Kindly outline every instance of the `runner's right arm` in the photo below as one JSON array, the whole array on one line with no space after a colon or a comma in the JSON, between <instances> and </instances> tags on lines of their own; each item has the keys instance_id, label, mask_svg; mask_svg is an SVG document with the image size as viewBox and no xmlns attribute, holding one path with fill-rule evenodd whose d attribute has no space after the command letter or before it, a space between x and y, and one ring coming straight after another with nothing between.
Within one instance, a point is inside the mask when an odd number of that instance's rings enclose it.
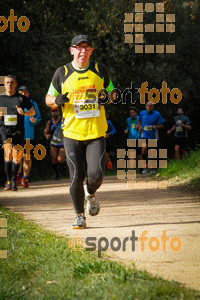
<instances>
[{"instance_id":1,"label":"runner's right arm","mask_svg":"<svg viewBox=\"0 0 200 300\"><path fill-rule=\"evenodd\" d=\"M46 105L52 107L50 108L56 107L59 105L63 105L68 102L69 102L69 98L67 96L68 93L62 94L61 84L60 80L60 76L59 74L62 67L58 69L57 69L53 77L52 81L45 99ZM53 96L50 95L55 95Z\"/></svg>"},{"instance_id":2,"label":"runner's right arm","mask_svg":"<svg viewBox=\"0 0 200 300\"><path fill-rule=\"evenodd\" d=\"M34 103L35 113L34 118L35 116L36 122L32 124L34 124L34 126L38 124L41 120L41 116L37 103L33 101Z\"/></svg>"},{"instance_id":3,"label":"runner's right arm","mask_svg":"<svg viewBox=\"0 0 200 300\"><path fill-rule=\"evenodd\" d=\"M176 127L175 123L171 129L167 131L167 134L170 134L171 132L175 131Z\"/></svg>"},{"instance_id":4,"label":"runner's right arm","mask_svg":"<svg viewBox=\"0 0 200 300\"><path fill-rule=\"evenodd\" d=\"M139 115L138 124L139 128L138 129L139 133L142 133L142 126L141 113Z\"/></svg>"},{"instance_id":5,"label":"runner's right arm","mask_svg":"<svg viewBox=\"0 0 200 300\"><path fill-rule=\"evenodd\" d=\"M114 126L111 121L107 120L108 124L108 130L107 134L109 134L109 136L113 136L116 132L116 130Z\"/></svg>"},{"instance_id":6,"label":"runner's right arm","mask_svg":"<svg viewBox=\"0 0 200 300\"><path fill-rule=\"evenodd\" d=\"M50 108L57 107L57 104L56 106L55 101L56 97L52 96L48 94L47 94L45 98L45 101L46 105L52 107Z\"/></svg>"}]
</instances>

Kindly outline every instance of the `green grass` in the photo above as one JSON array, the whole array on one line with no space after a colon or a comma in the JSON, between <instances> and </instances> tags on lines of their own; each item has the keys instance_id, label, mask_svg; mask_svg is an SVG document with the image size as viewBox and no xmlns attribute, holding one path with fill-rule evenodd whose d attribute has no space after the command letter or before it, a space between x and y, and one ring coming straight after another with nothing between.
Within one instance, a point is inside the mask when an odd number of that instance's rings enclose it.
<instances>
[{"instance_id":1,"label":"green grass","mask_svg":"<svg viewBox=\"0 0 200 300\"><path fill-rule=\"evenodd\" d=\"M168 167L165 169L159 169L159 171L158 171L160 175L169 179L176 179L180 180L178 181L185 180L190 184L200 184L200 148L199 150L193 151L190 152L185 159L182 159L178 161L172 160L168 162Z\"/></svg>"},{"instance_id":2,"label":"green grass","mask_svg":"<svg viewBox=\"0 0 200 300\"><path fill-rule=\"evenodd\" d=\"M184 288L174 281L169 282L157 277L152 277L146 272L137 271L134 267L126 267L115 262L108 261L103 258L97 258L96 253L82 252L76 252L69 249L67 239L56 235L43 229L32 223L24 220L21 216L11 212L4 208L0 208L0 217L6 218L8 222L8 238L0 238L0 250L8 250L8 259L0 259L0 299L57 299L136 299L171 299L200 299L200 296L198 292Z\"/></svg>"}]
</instances>

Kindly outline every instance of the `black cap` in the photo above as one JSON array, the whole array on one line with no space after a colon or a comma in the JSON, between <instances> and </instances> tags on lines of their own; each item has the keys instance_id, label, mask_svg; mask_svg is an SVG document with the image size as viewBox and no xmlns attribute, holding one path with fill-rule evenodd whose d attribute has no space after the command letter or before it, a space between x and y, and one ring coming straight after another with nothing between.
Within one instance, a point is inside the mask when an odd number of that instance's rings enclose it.
<instances>
[{"instance_id":1,"label":"black cap","mask_svg":"<svg viewBox=\"0 0 200 300\"><path fill-rule=\"evenodd\" d=\"M71 46L75 45L76 46L82 42L86 42L92 46L92 44L88 36L86 35L77 35L72 39L71 44Z\"/></svg>"},{"instance_id":2,"label":"black cap","mask_svg":"<svg viewBox=\"0 0 200 300\"><path fill-rule=\"evenodd\" d=\"M19 87L18 91L22 90L26 90L25 91L29 92L28 88L26 87L28 86L20 86L20 89Z\"/></svg>"}]
</instances>

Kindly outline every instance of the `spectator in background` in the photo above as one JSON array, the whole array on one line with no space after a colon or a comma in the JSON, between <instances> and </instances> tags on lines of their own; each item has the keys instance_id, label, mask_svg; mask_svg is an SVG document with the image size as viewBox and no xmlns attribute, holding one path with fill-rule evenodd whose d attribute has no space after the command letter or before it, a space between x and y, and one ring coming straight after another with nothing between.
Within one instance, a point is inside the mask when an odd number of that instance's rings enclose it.
<instances>
[{"instance_id":1,"label":"spectator in background","mask_svg":"<svg viewBox=\"0 0 200 300\"><path fill-rule=\"evenodd\" d=\"M111 121L107 120L108 130L107 128L106 135L106 164L108 169L112 169L112 163L109 156L110 156L111 143L110 138L112 136L116 133L116 130Z\"/></svg>"},{"instance_id":2,"label":"spectator in background","mask_svg":"<svg viewBox=\"0 0 200 300\"><path fill-rule=\"evenodd\" d=\"M139 130L141 134L142 138L147 139L145 140L152 139L156 139L156 130L163 127L164 120L158 111L154 110L154 106L149 100L146 104L146 110L141 111L139 115ZM142 147L142 157L146 162L147 158L147 145L144 147ZM148 172L148 166L146 163L146 168L141 172L144 174Z\"/></svg>"},{"instance_id":3,"label":"spectator in background","mask_svg":"<svg viewBox=\"0 0 200 300\"><path fill-rule=\"evenodd\" d=\"M41 115L38 107L36 102L29 98L30 95L29 90L26 86L22 86L18 89L18 93L27 97L30 101L35 111L35 115L31 116L24 116L24 146L26 143L26 139L30 139L30 143L35 147L34 138L34 133L35 127L41 120ZM26 188L29 187L29 182L28 184L30 170L32 165L32 158L28 159L27 155L25 154L24 153L23 160L23 164L21 159L17 177L17 184L18 186L20 184L22 179L22 186ZM33 153L33 150L30 152Z\"/></svg>"},{"instance_id":4,"label":"spectator in background","mask_svg":"<svg viewBox=\"0 0 200 300\"><path fill-rule=\"evenodd\" d=\"M55 180L58 180L60 177L58 166L58 163L63 165L62 166L64 170L66 167L66 165L64 161L65 157L65 153L63 141L63 132L61 127L62 123L62 117L60 116L60 112L58 108L59 107L53 107L51 110L52 117L51 119L47 121L46 126L44 130L44 135L47 140L50 140L50 153L52 160L52 164L55 174Z\"/></svg>"},{"instance_id":5,"label":"spectator in background","mask_svg":"<svg viewBox=\"0 0 200 300\"><path fill-rule=\"evenodd\" d=\"M167 134L169 134L173 131L175 131L174 135L175 153L175 159L178 160L179 160L180 154L180 149L183 157L185 157L187 152L187 146L188 130L191 130L191 124L190 120L186 115L185 117L184 112L182 108L178 108L177 111L177 115L174 119L174 123L173 127L169 130L168 129Z\"/></svg>"}]
</instances>

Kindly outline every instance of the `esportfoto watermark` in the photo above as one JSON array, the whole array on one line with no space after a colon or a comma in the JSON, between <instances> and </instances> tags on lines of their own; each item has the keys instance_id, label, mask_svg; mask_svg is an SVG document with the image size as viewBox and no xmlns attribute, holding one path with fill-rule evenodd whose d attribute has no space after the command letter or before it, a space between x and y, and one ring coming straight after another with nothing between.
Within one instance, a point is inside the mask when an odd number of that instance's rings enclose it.
<instances>
[{"instance_id":1,"label":"esportfoto watermark","mask_svg":"<svg viewBox=\"0 0 200 300\"><path fill-rule=\"evenodd\" d=\"M117 179L128 179L127 186L128 189L167 189L167 181L165 180L160 181L156 180L136 180L136 168L141 169L147 169L154 170L158 168L167 168L167 149L158 149L157 144L157 139L137 139L139 140L133 139L127 139L127 147L124 149L117 149ZM138 159L136 151L137 148L147 148L147 160L142 159ZM150 124L147 129L152 130L152 126Z\"/></svg>"},{"instance_id":2,"label":"esportfoto watermark","mask_svg":"<svg viewBox=\"0 0 200 300\"><path fill-rule=\"evenodd\" d=\"M123 252L127 251L127 247L130 247L131 251L134 252L136 251L136 243L139 243L141 253L148 250L154 252L161 250L165 252L170 249L174 252L180 251L182 244L180 238L176 236L171 238L167 235L167 231L163 229L161 238L155 237L155 236L148 238L147 233L148 235L148 230L143 231L140 236L136 236L135 230L131 230L131 237L126 237L122 239L116 236L111 238L110 240L105 236L98 238L94 236L92 237L88 237L84 240L79 237L73 237L69 239L69 247L74 251L82 251L80 252L86 251L93 252L97 251L98 257L101 257L101 252L104 252L110 249L115 252L122 250Z\"/></svg>"},{"instance_id":3,"label":"esportfoto watermark","mask_svg":"<svg viewBox=\"0 0 200 300\"><path fill-rule=\"evenodd\" d=\"M29 29L30 25L30 21L26 16L22 16L19 18L18 19L16 15L15 17L14 11L12 8L10 11L10 15L7 20L6 17L2 16L0 16L0 33L3 32L5 32L7 30L8 26L9 25L10 32L14 32L15 22L17 22L17 26L19 31L24 32L25 32Z\"/></svg>"},{"instance_id":4,"label":"esportfoto watermark","mask_svg":"<svg viewBox=\"0 0 200 300\"><path fill-rule=\"evenodd\" d=\"M25 153L28 161L31 157L31 150L33 150L34 156L37 160L43 160L46 155L46 148L41 144L39 144L34 147L30 142L30 138L26 138L26 142L23 148L20 144L18 144L14 146L12 144L12 138L8 138L2 147L4 150L4 158L5 160L9 160L10 153L12 150L12 158L16 159L14 160L19 160L23 157L24 153L24 150L26 150Z\"/></svg>"},{"instance_id":5,"label":"esportfoto watermark","mask_svg":"<svg viewBox=\"0 0 200 300\"><path fill-rule=\"evenodd\" d=\"M166 44L168 45L160 44L152 45L145 44L145 36L149 33L162 33L166 32L171 34L175 32L175 14L165 14L164 3L159 3L153 4L155 3L145 3L147 4L139 3L135 3L135 13L125 13L124 27L125 37L125 43L135 44L135 53L148 53L146 54L154 53L158 54L163 53L172 54L170 53L175 53L175 44ZM152 20L150 24L144 24L143 22L145 13L155 13L154 20Z\"/></svg>"},{"instance_id":6,"label":"esportfoto watermark","mask_svg":"<svg viewBox=\"0 0 200 300\"><path fill-rule=\"evenodd\" d=\"M127 95L130 94L131 98L131 104L136 104L135 94L139 94L140 98L140 104L145 104L145 101L149 100L152 104L156 104L161 100L163 104L167 104L169 100L174 104L179 104L182 99L182 93L179 88L174 88L170 90L167 85L167 82L163 81L162 86L160 90L156 88L152 88L148 91L148 81L142 83L140 88L135 87L135 83L131 82L131 86L124 89L124 91L121 91L117 88L115 88L110 92L112 97L113 94L115 94L115 100L111 103L114 104L119 104L121 101L122 105L127 103ZM99 91L98 91L94 88L88 88L84 90L81 90L77 95L77 91L69 94L72 98L78 96L76 95L81 96L85 93L88 99L97 99L101 96L103 95L106 97L108 96L108 92L104 88ZM110 100L108 99L108 104Z\"/></svg>"},{"instance_id":7,"label":"esportfoto watermark","mask_svg":"<svg viewBox=\"0 0 200 300\"><path fill-rule=\"evenodd\" d=\"M5 218L0 218L0 238L7 238L7 219ZM0 249L0 258L7 258L7 250L4 250Z\"/></svg>"}]
</instances>

